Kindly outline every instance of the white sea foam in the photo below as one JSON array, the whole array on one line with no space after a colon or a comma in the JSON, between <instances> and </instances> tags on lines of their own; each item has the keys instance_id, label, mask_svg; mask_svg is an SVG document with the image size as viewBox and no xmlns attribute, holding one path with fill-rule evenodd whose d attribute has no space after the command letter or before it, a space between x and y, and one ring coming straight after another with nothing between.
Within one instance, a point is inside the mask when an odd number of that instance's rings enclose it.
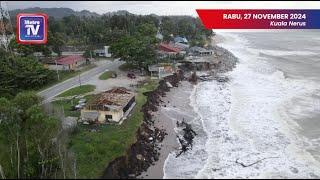
<instances>
[{"instance_id":1,"label":"white sea foam","mask_svg":"<svg viewBox=\"0 0 320 180\"><path fill-rule=\"evenodd\" d=\"M258 60L256 54L249 55L246 47L233 49L232 44L225 44L227 48L240 58L240 62L234 71L229 74L231 81L229 85L221 85L214 83L207 84L198 91L197 104L200 114L207 114L202 120L205 121L207 129L209 129L208 139L206 150L208 151L209 157L204 168L197 174L196 178L264 178L281 177L306 178L315 177L320 175L319 163L307 152L303 148L305 142L295 134L295 128L300 127L284 113L284 105L294 97L298 96L302 96L313 91L315 86L308 81L299 81L285 78L283 72L273 68L261 59ZM248 165L259 162L249 167L243 167L239 162ZM202 109L206 105L211 107ZM242 38L236 37L238 41Z\"/></svg>"},{"instance_id":2,"label":"white sea foam","mask_svg":"<svg viewBox=\"0 0 320 180\"><path fill-rule=\"evenodd\" d=\"M255 54L259 55L260 53L273 56L281 56L279 57L284 56L308 56L317 55L317 53L310 51L291 51L275 50L268 50L264 49L264 50L252 48L247 48L248 51Z\"/></svg>"},{"instance_id":3,"label":"white sea foam","mask_svg":"<svg viewBox=\"0 0 320 180\"><path fill-rule=\"evenodd\" d=\"M288 112L288 106L293 106L295 98L304 99L314 93L319 87L316 83L306 80L297 80L286 78L283 72L270 64L265 59L257 57L259 54L246 46L248 41L234 34L223 34L225 41L220 45L235 54L240 60L236 68L227 74L230 79L230 83L204 82L197 85L191 98L191 104L199 116L198 120L207 136L197 137L196 143L205 141L205 145L197 146L196 150L206 155L201 164L194 163L194 152L190 152L178 158L174 158L172 154L167 158L165 168L165 178L285 178L309 178L320 177L320 164L305 148L319 144L319 140L310 140L301 136L297 133L300 128L299 124L292 120L292 114L301 117L309 115L316 107L309 103L307 107L296 106ZM269 52L272 54L293 55L293 52ZM301 55L310 55L304 52L297 52ZM267 53L262 49L258 51Z\"/></svg>"},{"instance_id":4,"label":"white sea foam","mask_svg":"<svg viewBox=\"0 0 320 180\"><path fill-rule=\"evenodd\" d=\"M192 149L182 154L176 159L176 154L178 151L170 153L165 161L163 170L164 172L164 179L169 178L192 178L197 172L203 168L204 164L203 162L207 159L208 156L205 150L206 134L202 129L203 125L198 116L193 116L193 118L190 117L190 112L186 111L187 110L182 108L176 107L168 107L164 108L166 116L167 114L170 119L181 121L175 117L185 117L185 120L193 126L193 130L197 132L197 136L195 137ZM181 135L181 128L175 128L176 133ZM194 96L195 92L195 87L191 93L190 97Z\"/></svg>"}]
</instances>

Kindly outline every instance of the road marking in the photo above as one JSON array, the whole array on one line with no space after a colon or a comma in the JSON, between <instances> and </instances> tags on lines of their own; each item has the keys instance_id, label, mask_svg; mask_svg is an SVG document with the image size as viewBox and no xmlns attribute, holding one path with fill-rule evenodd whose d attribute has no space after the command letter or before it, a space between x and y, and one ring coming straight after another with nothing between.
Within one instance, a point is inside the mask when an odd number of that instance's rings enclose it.
<instances>
[{"instance_id":1,"label":"road marking","mask_svg":"<svg viewBox=\"0 0 320 180\"><path fill-rule=\"evenodd\" d=\"M69 79L59 83L53 86L38 93L38 95L42 96L44 98L43 103L45 103L49 102L56 96L68 90L77 86L78 82L78 76L77 78L76 76ZM97 64L97 67L94 68L88 71L82 73L80 76L84 76L81 80L82 84L86 84L87 83L93 78L97 75L103 73L107 68L107 70L116 68L122 64L122 62L117 60L116 60L112 62L107 61L102 64ZM71 85L69 88L68 85ZM48 96L50 97L45 97Z\"/></svg>"}]
</instances>

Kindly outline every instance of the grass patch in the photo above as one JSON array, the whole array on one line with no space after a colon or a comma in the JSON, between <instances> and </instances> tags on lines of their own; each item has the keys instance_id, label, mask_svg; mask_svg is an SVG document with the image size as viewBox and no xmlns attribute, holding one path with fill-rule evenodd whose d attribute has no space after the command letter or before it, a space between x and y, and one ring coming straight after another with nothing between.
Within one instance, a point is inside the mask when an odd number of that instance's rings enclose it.
<instances>
[{"instance_id":1,"label":"grass patch","mask_svg":"<svg viewBox=\"0 0 320 180\"><path fill-rule=\"evenodd\" d=\"M75 98L73 99L68 99L53 101L52 104L56 109L61 109L59 110L63 111L65 116L80 117L80 111L74 111L72 107L78 104L80 98ZM88 101L89 101L95 96L93 95L88 95L83 97Z\"/></svg>"},{"instance_id":2,"label":"grass patch","mask_svg":"<svg viewBox=\"0 0 320 180\"><path fill-rule=\"evenodd\" d=\"M132 144L136 142L136 138L135 136L138 129L141 125L143 121L143 114L141 111L142 106L146 103L147 98L142 94L145 92L152 91L157 87L158 83L157 81L150 81L149 83L144 85L139 88L136 97L136 105L133 110L132 114L128 119L124 121L122 125L100 125L97 132L91 132L87 129L91 127L84 125L79 125L78 131L70 137L70 148L75 152L77 160L77 168L78 178L99 178L103 172L110 162L116 158L125 154L127 150Z\"/></svg>"},{"instance_id":3,"label":"grass patch","mask_svg":"<svg viewBox=\"0 0 320 180\"><path fill-rule=\"evenodd\" d=\"M52 102L53 106L57 109L59 109L63 112L66 117L69 116L76 117L80 117L80 111L74 111L73 112L72 107L78 103L79 99L74 99L70 100L62 100L54 101Z\"/></svg>"},{"instance_id":4,"label":"grass patch","mask_svg":"<svg viewBox=\"0 0 320 180\"><path fill-rule=\"evenodd\" d=\"M99 79L102 80L106 80L112 77L112 74L116 72L113 71L107 71L105 72L99 76Z\"/></svg>"},{"instance_id":5,"label":"grass patch","mask_svg":"<svg viewBox=\"0 0 320 180\"><path fill-rule=\"evenodd\" d=\"M51 82L47 84L41 88L37 90L36 91L36 92L40 92L57 84L62 82L66 80L74 77L78 75L95 67L97 66L95 64L91 64L89 65L85 65L81 70L75 71L59 71L59 74L60 80L55 79L57 80ZM56 74L55 74L56 76L58 75Z\"/></svg>"},{"instance_id":6,"label":"grass patch","mask_svg":"<svg viewBox=\"0 0 320 180\"><path fill-rule=\"evenodd\" d=\"M105 60L114 61L114 58L110 57L96 57L94 58L96 61Z\"/></svg>"},{"instance_id":7,"label":"grass patch","mask_svg":"<svg viewBox=\"0 0 320 180\"><path fill-rule=\"evenodd\" d=\"M96 87L97 86L91 85L81 85L83 86L79 86L68 90L64 92L57 96L60 97L66 97L70 96L79 95L94 91Z\"/></svg>"},{"instance_id":8,"label":"grass patch","mask_svg":"<svg viewBox=\"0 0 320 180\"><path fill-rule=\"evenodd\" d=\"M121 65L120 64L119 69L122 71L128 71L132 69L134 69L134 68L131 64L125 63Z\"/></svg>"}]
</instances>

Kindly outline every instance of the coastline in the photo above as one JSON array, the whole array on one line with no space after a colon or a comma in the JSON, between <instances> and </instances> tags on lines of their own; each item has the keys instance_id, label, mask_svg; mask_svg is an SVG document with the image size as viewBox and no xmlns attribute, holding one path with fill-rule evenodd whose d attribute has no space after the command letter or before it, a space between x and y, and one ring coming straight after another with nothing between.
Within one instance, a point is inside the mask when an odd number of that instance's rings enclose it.
<instances>
[{"instance_id":1,"label":"coastline","mask_svg":"<svg viewBox=\"0 0 320 180\"><path fill-rule=\"evenodd\" d=\"M101 178L108 179L121 178L131 178L129 179L137 178L141 173L145 171L152 165L159 160L160 153L159 152L160 148L160 144L164 139L167 134L164 129L160 129L154 125L154 115L158 110L160 106L159 105L163 102L161 97L165 97L170 90L170 89L165 82L169 82L173 87L178 87L179 82L185 78L182 71L166 77L159 81L159 86L154 90L143 94L147 97L147 102L143 106L141 110L143 114L144 119L142 124L137 131L136 136L137 141L128 148L126 155L117 158L111 162L105 170ZM162 126L164 127L164 123Z\"/></svg>"},{"instance_id":2,"label":"coastline","mask_svg":"<svg viewBox=\"0 0 320 180\"><path fill-rule=\"evenodd\" d=\"M195 118L199 118L194 108L191 104L191 95L196 85L190 81L194 81L191 79L187 80L183 73L188 73L188 78L191 74L189 69L166 77L163 80L159 81L159 86L154 91L146 93L147 99L147 103L143 106L142 111L144 114L144 119L142 124L137 133L137 142L129 147L125 156L118 157L108 165L103 174L102 177L107 179L114 178L128 178L132 179L137 178L160 179L164 178L164 167L169 156L176 156L181 150L181 145L178 140L177 136L182 137L185 132L181 128L177 128L176 122L184 120L188 123L194 122ZM221 42L223 38L219 36L212 38L210 48L216 52L218 60L221 61L215 67L205 72L214 71L217 76L233 69L238 61L236 57L229 51L216 45L217 42ZM198 136L206 136L206 133L198 127L195 131L201 134ZM169 82L173 87L169 88L165 82ZM196 128L192 124L192 128ZM206 144L202 141L202 145ZM198 159L202 161L206 159ZM195 137L197 140L197 135ZM201 72L205 71L197 71Z\"/></svg>"},{"instance_id":3,"label":"coastline","mask_svg":"<svg viewBox=\"0 0 320 180\"><path fill-rule=\"evenodd\" d=\"M297 135L294 122L290 119L290 115L301 115L304 108L291 98L298 97L304 99L309 96L315 86L309 85L310 81L294 79L284 74L296 69L287 69L285 68L293 62L300 62L304 65L299 59L301 51L294 51L296 47L292 47L291 51L280 49L271 51L278 53L275 57L267 56L271 59L264 59L266 56L260 54L266 53L266 48L263 43L258 44L254 52L250 48L254 42L252 39L247 41L245 37L234 35L225 34L227 39L221 46L227 49L238 57L241 60L236 69L227 74L231 80L229 84L224 85L213 82L213 84L207 83L199 92L198 101L200 105L200 113L204 116L205 127L210 131L206 149L209 155L208 161L202 170L196 174L196 178L273 178L277 177L286 178L318 178L320 173L319 169L317 164L307 151L310 141ZM293 103L294 102L299 111L292 111L296 114L290 114L286 112L287 108L292 108L287 103ZM277 61L280 56L286 60L284 64L272 64L272 60ZM256 35L254 39L260 39L261 35ZM217 97L213 99L209 99L206 97ZM174 172L171 175L179 174Z\"/></svg>"},{"instance_id":4,"label":"coastline","mask_svg":"<svg viewBox=\"0 0 320 180\"><path fill-rule=\"evenodd\" d=\"M164 168L165 164L168 159L170 154L177 154L180 145L177 139L178 132L177 131L176 122L179 120L185 119L187 123L192 121L199 116L191 104L192 103L191 97L197 85L193 85L186 81L181 81L178 87L171 90L163 100L164 102L159 109L159 111L155 115L156 122L158 122L154 125L161 129L165 129L168 134L164 139L161 145L159 160L157 161L144 172L137 178L160 179L164 178ZM224 73L232 70L235 66L237 59L230 51L221 47L217 46L217 44L225 40L222 36L216 35L211 42L212 49L217 52L222 63L218 67L211 69L223 74ZM168 108L175 113L171 113L168 117ZM205 136L206 132L198 132Z\"/></svg>"},{"instance_id":5,"label":"coastline","mask_svg":"<svg viewBox=\"0 0 320 180\"><path fill-rule=\"evenodd\" d=\"M177 141L176 122L184 119L188 122L197 116L193 109L190 105L190 97L194 87L195 86L186 81L181 81L178 87L172 88L162 100L164 103L161 104L158 111L154 114L155 126L160 129L164 129L167 134L163 141L159 144L161 148L159 152L160 153L159 160L157 161L144 172L137 178L159 179L163 178L164 174L163 167L164 169L165 162L169 154L177 152L180 146L179 142Z\"/></svg>"}]
</instances>

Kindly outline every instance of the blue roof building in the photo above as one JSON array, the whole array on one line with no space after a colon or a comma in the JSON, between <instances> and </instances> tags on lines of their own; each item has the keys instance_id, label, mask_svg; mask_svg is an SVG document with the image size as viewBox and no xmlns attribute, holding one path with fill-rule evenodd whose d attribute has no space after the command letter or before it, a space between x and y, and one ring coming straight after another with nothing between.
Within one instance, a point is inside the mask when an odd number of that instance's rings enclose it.
<instances>
[{"instance_id":1,"label":"blue roof building","mask_svg":"<svg viewBox=\"0 0 320 180\"><path fill-rule=\"evenodd\" d=\"M181 43L188 44L188 40L184 37L182 37L178 36L174 38L174 42L177 43Z\"/></svg>"}]
</instances>

